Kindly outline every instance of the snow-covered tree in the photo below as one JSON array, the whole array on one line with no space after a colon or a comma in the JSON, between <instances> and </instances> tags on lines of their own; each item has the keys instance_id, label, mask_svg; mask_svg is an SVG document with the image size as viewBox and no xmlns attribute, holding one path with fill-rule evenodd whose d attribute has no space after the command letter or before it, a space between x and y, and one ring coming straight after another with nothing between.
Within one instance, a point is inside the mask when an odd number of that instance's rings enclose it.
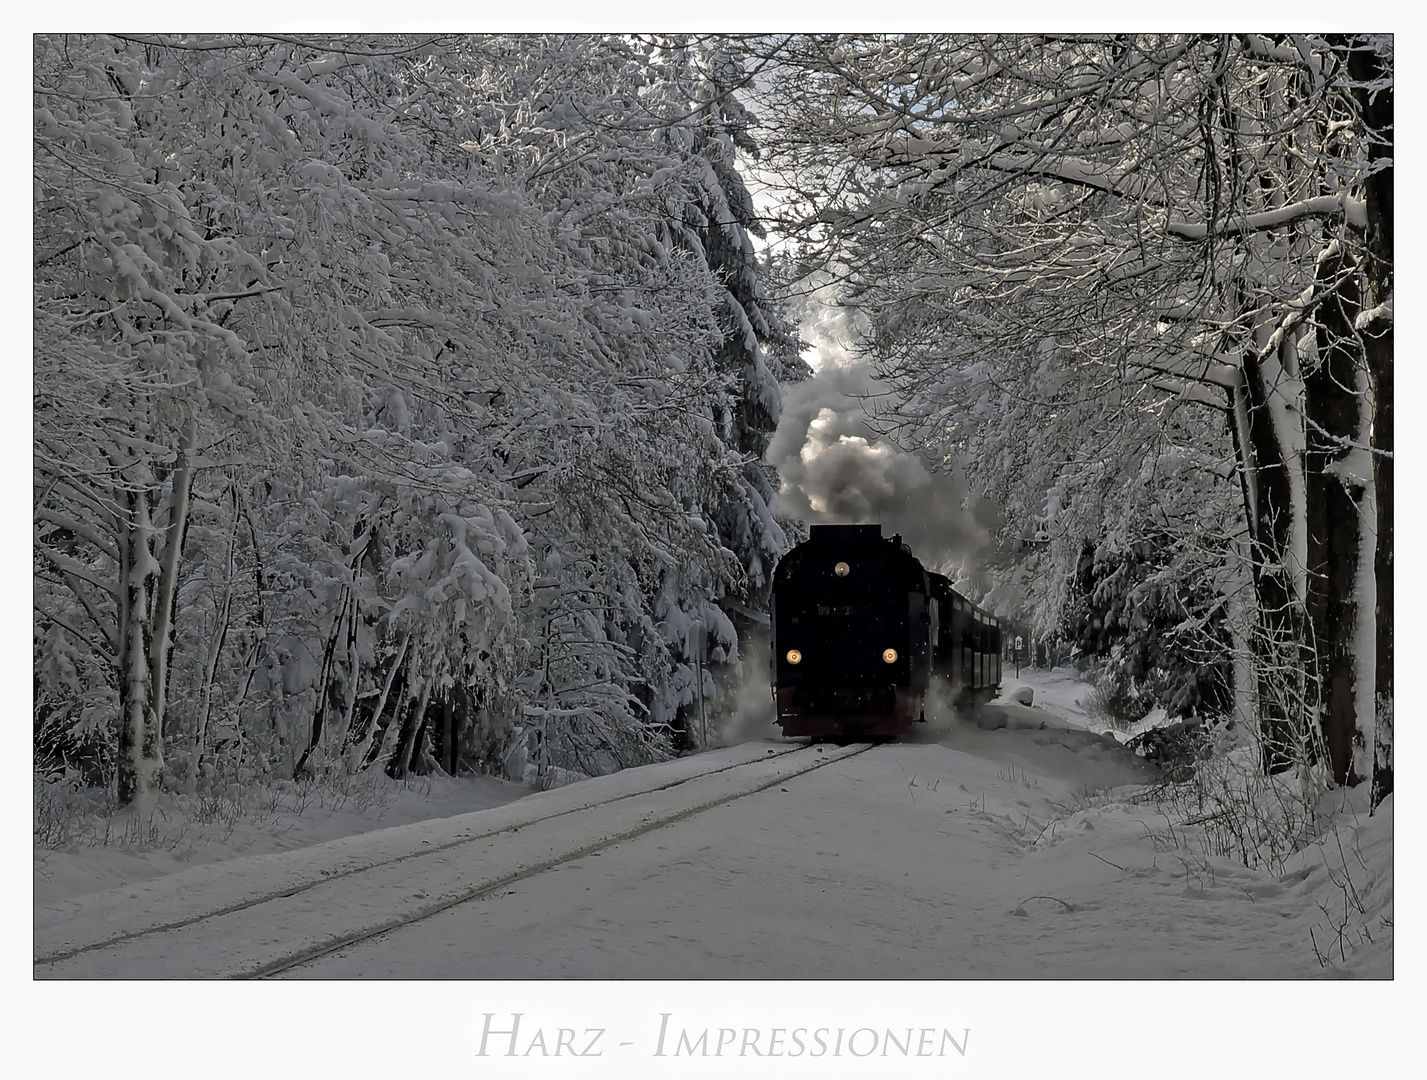
<instances>
[{"instance_id":1,"label":"snow-covered tree","mask_svg":"<svg viewBox=\"0 0 1427 1080\"><path fill-rule=\"evenodd\" d=\"M707 109L690 105L702 77L691 55L612 37L377 38L111 37L36 38L36 737L56 755L116 761L121 800L154 788L168 772L190 786L217 767L276 772L378 765L395 776L437 767L518 770L522 754L593 772L666 754L677 710L695 700L690 615L709 628L724 659L736 657L736 633L715 603L745 593L752 572L779 551L776 530L739 547L718 531L722 513L746 489L750 458L728 427L758 370L755 344L742 371L729 369L729 269L685 242L710 200L740 188L730 155L710 167ZM768 415L776 419L776 385L767 377L756 387ZM751 265L737 287L755 297Z\"/></svg>"},{"instance_id":2,"label":"snow-covered tree","mask_svg":"<svg viewBox=\"0 0 1427 1080\"><path fill-rule=\"evenodd\" d=\"M874 314L873 352L896 395L886 426L936 461L955 457L1009 509L1008 527L1045 526L1064 581L1086 541L1112 535L1125 507L1163 501L1164 487L1143 481L1167 455L1203 471L1197 494L1220 506L1225 482L1239 487L1238 551L1215 544L1224 589L1232 589L1242 555L1253 582L1255 693L1270 768L1313 755L1320 739L1338 783L1390 774L1377 715L1391 716L1390 703L1373 708L1371 649L1373 561L1362 545L1376 533L1378 578L1391 573L1390 517L1378 528L1370 477L1390 479L1391 423L1368 418L1390 402L1390 208L1382 197L1391 164L1391 40L1255 36L1063 36L793 37L773 53L788 74L770 93L788 136L770 146L787 193L788 227L849 268L847 298ZM1378 608L1378 655L1390 645L1390 609Z\"/></svg>"},{"instance_id":3,"label":"snow-covered tree","mask_svg":"<svg viewBox=\"0 0 1427 1080\"><path fill-rule=\"evenodd\" d=\"M532 470L525 498L542 509L535 527L564 567L587 566L608 579L602 601L581 587L568 595L572 613L538 620L541 635L575 627L592 604L607 613L608 641L577 632L580 648L601 654L594 669L630 670L635 705L688 746L699 702L727 689L704 669L704 640L715 671L738 664L737 632L716 600L758 605L766 591L768 566L788 543L766 507L772 491L760 456L777 418L777 376L797 375L796 343L763 299L745 226L756 227L750 201L735 168L734 150L744 122L725 80L737 80L729 56L677 42L562 36L481 44L508 52L481 69L481 97L486 103L479 152L500 162L546 210L592 291L586 316L602 354L621 374L599 398L608 408L597 424L630 427L571 457L579 466L565 477ZM633 574L610 563L608 548L629 548ZM601 680L570 671L572 686ZM563 706L561 731L579 723ZM658 506L672 515L665 520L647 513ZM559 589L540 600L562 603Z\"/></svg>"}]
</instances>

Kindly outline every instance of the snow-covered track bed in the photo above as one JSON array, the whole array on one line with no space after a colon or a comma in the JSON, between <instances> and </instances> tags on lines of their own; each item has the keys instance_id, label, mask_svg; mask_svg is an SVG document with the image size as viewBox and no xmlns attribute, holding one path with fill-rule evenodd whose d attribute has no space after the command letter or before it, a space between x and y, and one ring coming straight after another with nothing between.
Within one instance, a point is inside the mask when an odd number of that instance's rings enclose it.
<instances>
[{"instance_id":1,"label":"snow-covered track bed","mask_svg":"<svg viewBox=\"0 0 1427 1080\"><path fill-rule=\"evenodd\" d=\"M348 838L296 851L200 867L138 886L111 890L36 909L35 975L42 978L189 978L258 977L278 972L500 890L516 882L870 749L868 745L845 747L772 746L763 742L606 777L536 795L505 807Z\"/></svg>"}]
</instances>

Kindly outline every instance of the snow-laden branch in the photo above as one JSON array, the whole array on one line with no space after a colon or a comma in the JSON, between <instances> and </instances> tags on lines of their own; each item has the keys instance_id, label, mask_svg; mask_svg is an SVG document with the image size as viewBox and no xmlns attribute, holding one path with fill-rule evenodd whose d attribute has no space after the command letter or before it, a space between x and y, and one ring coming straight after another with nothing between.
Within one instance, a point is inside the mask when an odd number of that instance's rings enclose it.
<instances>
[{"instance_id":1,"label":"snow-laden branch","mask_svg":"<svg viewBox=\"0 0 1427 1080\"><path fill-rule=\"evenodd\" d=\"M1366 309L1358 313L1354 320L1354 329L1360 332L1390 325L1394 322L1394 313L1393 300L1390 296L1385 302L1374 307Z\"/></svg>"},{"instance_id":2,"label":"snow-laden branch","mask_svg":"<svg viewBox=\"0 0 1427 1080\"><path fill-rule=\"evenodd\" d=\"M1202 357L1191 356L1149 356L1134 354L1125 357L1126 366L1132 370L1148 372L1158 376L1169 376L1177 380L1233 390L1241 385L1242 375L1237 366Z\"/></svg>"},{"instance_id":3,"label":"snow-laden branch","mask_svg":"<svg viewBox=\"0 0 1427 1080\"><path fill-rule=\"evenodd\" d=\"M116 563L120 562L118 554L111 542L92 529L89 525L70 515L60 513L49 507L41 505L34 510L35 519L45 521L62 529L66 530L96 547ZM55 486L58 478L50 486Z\"/></svg>"},{"instance_id":4,"label":"snow-laden branch","mask_svg":"<svg viewBox=\"0 0 1427 1080\"><path fill-rule=\"evenodd\" d=\"M1389 460L1394 458L1394 451L1370 446L1345 436L1337 435L1326 430L1305 413L1293 402L1288 402L1284 405L1287 410L1300 416L1306 425L1310 428L1323 440L1343 449L1359 450Z\"/></svg>"},{"instance_id":5,"label":"snow-laden branch","mask_svg":"<svg viewBox=\"0 0 1427 1080\"><path fill-rule=\"evenodd\" d=\"M1184 239L1199 240L1212 236L1244 235L1278 227L1309 217L1327 217L1341 214L1350 226L1360 229L1367 228L1366 201L1343 192L1305 199L1266 211L1241 215L1215 223L1211 231L1209 224L1184 221L1170 221L1165 226L1167 233Z\"/></svg>"},{"instance_id":6,"label":"snow-laden branch","mask_svg":"<svg viewBox=\"0 0 1427 1080\"><path fill-rule=\"evenodd\" d=\"M1155 388L1174 395L1180 400L1189 401L1223 412L1232 411L1224 395L1214 393L1201 383L1186 383L1168 379L1152 379L1149 385Z\"/></svg>"},{"instance_id":7,"label":"snow-laden branch","mask_svg":"<svg viewBox=\"0 0 1427 1080\"><path fill-rule=\"evenodd\" d=\"M1010 148L1003 141L965 140L943 144L931 139L908 136L887 143L882 153L884 164L890 166L934 166L946 176L928 176L929 182L941 182L951 178L955 173L970 167L982 168L1006 174L1030 176L1084 187L1126 198L1133 198L1142 186L1123 170L1111 169L1092 160L1056 151Z\"/></svg>"},{"instance_id":8,"label":"snow-laden branch","mask_svg":"<svg viewBox=\"0 0 1427 1080\"><path fill-rule=\"evenodd\" d=\"M96 577L85 567L77 561L58 553L43 543L36 543L35 548L36 552L53 565L57 570L85 582L117 599L121 596L121 590L117 584Z\"/></svg>"}]
</instances>

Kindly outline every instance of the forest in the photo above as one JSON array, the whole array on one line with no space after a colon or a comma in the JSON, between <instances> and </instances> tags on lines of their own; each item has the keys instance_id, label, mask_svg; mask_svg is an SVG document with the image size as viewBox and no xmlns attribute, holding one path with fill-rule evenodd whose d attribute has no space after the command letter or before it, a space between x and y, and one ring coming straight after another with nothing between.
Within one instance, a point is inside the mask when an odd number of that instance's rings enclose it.
<instances>
[{"instance_id":1,"label":"forest","mask_svg":"<svg viewBox=\"0 0 1427 1080\"><path fill-rule=\"evenodd\" d=\"M1393 38L1361 35L66 35L34 37L33 714L36 776L109 791L120 805L155 794L355 772L592 776L710 746L744 686L766 679L757 639L772 567L806 527L783 509L770 449L790 388L811 378L797 320L811 293L861 320L855 350L875 373L867 430L996 509L985 601L1063 641L1124 706L1248 719L1268 773L1294 769L1323 786L1370 785L1373 806L1393 790Z\"/></svg>"}]
</instances>

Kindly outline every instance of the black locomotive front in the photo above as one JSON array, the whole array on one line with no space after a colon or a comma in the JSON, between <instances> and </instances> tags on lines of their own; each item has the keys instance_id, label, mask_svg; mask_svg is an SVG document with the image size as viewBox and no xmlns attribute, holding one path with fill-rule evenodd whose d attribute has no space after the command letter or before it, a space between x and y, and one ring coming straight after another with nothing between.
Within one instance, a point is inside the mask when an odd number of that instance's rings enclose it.
<instances>
[{"instance_id":1,"label":"black locomotive front","mask_svg":"<svg viewBox=\"0 0 1427 1080\"><path fill-rule=\"evenodd\" d=\"M879 525L811 526L809 541L794 547L780 562L774 575L772 605L773 684L779 725L785 735L854 739L898 736L921 717L930 673L933 625L927 573L899 538L883 539Z\"/></svg>"}]
</instances>

